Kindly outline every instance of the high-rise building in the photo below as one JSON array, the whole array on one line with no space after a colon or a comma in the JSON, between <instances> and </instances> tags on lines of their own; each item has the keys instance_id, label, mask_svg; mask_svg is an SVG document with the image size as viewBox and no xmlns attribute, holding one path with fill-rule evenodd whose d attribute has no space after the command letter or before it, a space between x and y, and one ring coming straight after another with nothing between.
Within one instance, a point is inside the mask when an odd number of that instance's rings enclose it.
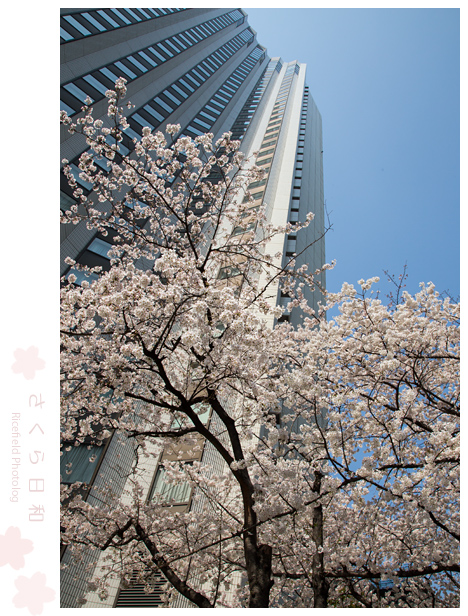
<instances>
[{"instance_id":1,"label":"high-rise building","mask_svg":"<svg viewBox=\"0 0 468 616\"><path fill-rule=\"evenodd\" d=\"M61 106L71 117L77 117L86 98L92 98L95 118L107 117L106 91L112 89L117 77L127 79L127 98L135 106L127 111L129 124L122 146L125 152L132 149L134 138L140 138L143 126L162 131L168 123L181 124L181 133L193 137L210 131L217 138L229 130L241 143L241 151L266 170L265 178L249 187L256 204L267 203L267 216L273 224L302 221L310 211L316 215L312 224L299 232L276 238L271 253L282 252L284 260L297 253L296 265L307 263L312 272L324 263L324 212L321 117L305 83L306 65L268 57L241 9L61 9ZM83 494L88 500L97 502L99 487L111 482L115 491L122 492L133 457L133 444L128 440L122 445L116 432L103 446L95 447L91 443L93 464L89 463L90 449L74 447L63 457L64 466L72 461L72 472L63 478L68 482L85 481L91 487ZM61 274L66 275L69 267L64 260L68 256L85 265L111 267L106 253L111 247L110 240L81 224L63 227L61 233ZM62 576L62 607L79 607L75 601L86 592L86 583L92 574L82 565L72 564L65 549L61 561L68 566ZM103 602L90 596L86 607L148 607L162 604L159 594L145 595L138 586L124 590L116 587L113 595ZM86 191L89 187L79 176L78 159L87 147L83 136L69 134L63 126L61 158L68 159L79 185ZM161 495L164 485L163 468L150 465L146 469L149 496ZM191 489L181 486L170 494L171 501L179 499L181 507L191 507ZM186 458L208 460L214 453L202 443L199 447L185 453ZM73 203L73 193L62 176L61 205L67 208ZM303 316L294 310L281 317L297 324ZM307 299L315 309L321 293L310 291ZM285 305L289 300L276 289L278 304ZM162 451L159 463L171 453ZM326 284L322 273L319 283Z\"/></svg>"}]
</instances>

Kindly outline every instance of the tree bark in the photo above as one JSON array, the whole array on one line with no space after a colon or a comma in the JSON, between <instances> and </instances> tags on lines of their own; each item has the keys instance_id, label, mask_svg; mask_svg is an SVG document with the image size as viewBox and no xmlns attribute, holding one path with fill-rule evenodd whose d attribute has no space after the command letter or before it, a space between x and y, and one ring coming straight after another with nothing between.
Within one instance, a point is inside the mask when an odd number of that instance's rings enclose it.
<instances>
[{"instance_id":1,"label":"tree bark","mask_svg":"<svg viewBox=\"0 0 468 616\"><path fill-rule=\"evenodd\" d=\"M249 608L269 608L269 600L270 590L273 584L271 573L272 569L272 547L263 544L258 546L252 546L249 550L249 559L246 558L249 581L250 593Z\"/></svg>"},{"instance_id":2,"label":"tree bark","mask_svg":"<svg viewBox=\"0 0 468 616\"><path fill-rule=\"evenodd\" d=\"M323 545L323 509L321 503L313 509L313 540L315 544L315 552L312 559L313 572L312 573L312 584L314 592L314 608L327 608L328 602L329 583L325 575ZM313 489L319 496L321 486L322 474L316 471Z\"/></svg>"}]
</instances>

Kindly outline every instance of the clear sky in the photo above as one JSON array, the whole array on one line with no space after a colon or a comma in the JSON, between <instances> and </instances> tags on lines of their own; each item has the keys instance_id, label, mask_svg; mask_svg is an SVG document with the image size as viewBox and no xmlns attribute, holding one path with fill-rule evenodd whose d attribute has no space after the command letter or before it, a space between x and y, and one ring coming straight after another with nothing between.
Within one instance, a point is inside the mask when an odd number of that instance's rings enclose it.
<instances>
[{"instance_id":1,"label":"clear sky","mask_svg":"<svg viewBox=\"0 0 468 616\"><path fill-rule=\"evenodd\" d=\"M417 292L419 282L433 281L439 291L447 290L456 298L460 293L459 222L459 145L460 49L458 9L284 9L247 7L249 22L270 57L279 56L286 61L296 60L307 65L307 83L322 116L323 132L325 200L333 227L326 239L327 260L337 259L336 269L326 275L329 291L337 291L344 281L356 283L358 279L379 276L384 279L383 269L397 275L408 265L407 290Z\"/></svg>"}]
</instances>

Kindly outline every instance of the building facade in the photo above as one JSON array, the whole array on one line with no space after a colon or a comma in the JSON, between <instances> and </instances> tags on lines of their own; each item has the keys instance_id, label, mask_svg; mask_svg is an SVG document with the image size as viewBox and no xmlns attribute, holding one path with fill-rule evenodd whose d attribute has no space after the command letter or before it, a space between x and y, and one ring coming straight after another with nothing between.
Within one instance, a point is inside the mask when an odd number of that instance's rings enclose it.
<instances>
[{"instance_id":1,"label":"building facade","mask_svg":"<svg viewBox=\"0 0 468 616\"><path fill-rule=\"evenodd\" d=\"M145 9L61 9L61 106L72 118L79 114L86 97L92 98L95 118L107 117L106 90L112 89L116 78L123 76L127 81L127 98L135 106L128 111L129 128L122 144L124 149L131 151L134 138L140 138L143 126L162 131L168 123L181 124L181 133L193 137L210 131L217 138L229 130L241 143L241 151L266 170L265 178L249 188L256 204L266 203L269 222L278 225L305 220L307 213L314 212L315 218L310 226L295 233L275 238L269 253L281 252L284 265L295 254L297 266L307 263L312 272L325 262L322 148L321 118L307 86L305 65L268 57L241 9ZM72 446L63 458L63 468L73 463L71 475L62 475L64 482L86 481L90 487L84 498L97 501L99 488L111 482L115 491L124 493L125 479L133 459L132 441L121 442L116 432L104 445L93 448L94 464L89 464L89 449ZM64 261L67 256L82 264L109 269L109 240L81 224L61 228L61 275L67 275L69 267ZM161 463L173 454L161 449L157 462L145 462L141 470L142 481L147 487L149 498L167 498L185 508L193 506L191 490L183 485L176 488L165 486ZM86 583L93 574L85 568L96 556L90 553L82 565L73 564L65 548L63 552L62 607L78 608L77 599L86 593ZM117 584L107 600L101 601L91 593L84 607L163 607L160 593L145 595L139 586L121 590ZM80 135L71 135L62 127L60 157L68 159L84 192L90 187L79 178L78 159L88 146ZM209 444L201 442L183 454L183 461L198 460L218 464ZM62 176L61 205L67 208L73 203L73 193ZM282 318L297 326L302 317L301 312L285 312ZM308 301L316 309L320 296L320 291L309 291ZM190 607L183 597L175 597L171 607ZM285 306L289 300L276 288L276 303ZM323 274L319 285L326 287ZM163 582L158 578L155 588Z\"/></svg>"}]
</instances>

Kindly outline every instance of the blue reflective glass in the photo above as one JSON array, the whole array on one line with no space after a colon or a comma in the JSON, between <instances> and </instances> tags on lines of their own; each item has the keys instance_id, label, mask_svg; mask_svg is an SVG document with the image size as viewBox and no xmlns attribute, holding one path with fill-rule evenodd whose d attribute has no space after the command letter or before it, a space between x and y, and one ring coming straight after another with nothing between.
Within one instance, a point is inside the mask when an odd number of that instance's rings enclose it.
<instances>
[{"instance_id":1,"label":"blue reflective glass","mask_svg":"<svg viewBox=\"0 0 468 616\"><path fill-rule=\"evenodd\" d=\"M125 10L135 19L140 22L141 20L142 22L142 18L136 14L133 10L129 8L127 8L123 9Z\"/></svg>"},{"instance_id":2,"label":"blue reflective glass","mask_svg":"<svg viewBox=\"0 0 468 616\"><path fill-rule=\"evenodd\" d=\"M142 51L141 51L137 54L143 58L150 64L154 67L158 66L154 59L149 56L149 55Z\"/></svg>"},{"instance_id":3,"label":"blue reflective glass","mask_svg":"<svg viewBox=\"0 0 468 616\"><path fill-rule=\"evenodd\" d=\"M153 129L156 127L152 124L152 123L145 119L137 113L135 113L130 116L134 120L143 127L147 126Z\"/></svg>"},{"instance_id":4,"label":"blue reflective glass","mask_svg":"<svg viewBox=\"0 0 468 616\"><path fill-rule=\"evenodd\" d=\"M75 38L60 26L60 37L67 41L72 40Z\"/></svg>"},{"instance_id":5,"label":"blue reflective glass","mask_svg":"<svg viewBox=\"0 0 468 616\"><path fill-rule=\"evenodd\" d=\"M111 25L114 27L118 28L119 26L119 24L110 16L102 10L98 10L97 13Z\"/></svg>"},{"instance_id":6,"label":"blue reflective glass","mask_svg":"<svg viewBox=\"0 0 468 616\"><path fill-rule=\"evenodd\" d=\"M103 257L108 258L108 253L112 248L111 244L99 238L95 238L88 247L88 250Z\"/></svg>"},{"instance_id":7,"label":"blue reflective glass","mask_svg":"<svg viewBox=\"0 0 468 616\"><path fill-rule=\"evenodd\" d=\"M118 76L111 71L106 67L104 67L100 69L100 72L107 77L114 83L118 78Z\"/></svg>"},{"instance_id":8,"label":"blue reflective glass","mask_svg":"<svg viewBox=\"0 0 468 616\"><path fill-rule=\"evenodd\" d=\"M170 113L174 112L173 111L173 108L171 107L164 101L159 97L154 98L156 99L152 99L164 109Z\"/></svg>"},{"instance_id":9,"label":"blue reflective glass","mask_svg":"<svg viewBox=\"0 0 468 616\"><path fill-rule=\"evenodd\" d=\"M144 73L145 71L146 73L148 69L135 58L132 56L128 56L127 59L131 62Z\"/></svg>"},{"instance_id":10,"label":"blue reflective glass","mask_svg":"<svg viewBox=\"0 0 468 616\"><path fill-rule=\"evenodd\" d=\"M108 88L91 75L87 75L82 78L86 81L96 89L103 94L105 94L108 89Z\"/></svg>"},{"instance_id":11,"label":"blue reflective glass","mask_svg":"<svg viewBox=\"0 0 468 616\"><path fill-rule=\"evenodd\" d=\"M65 20L78 30L81 34L86 35L90 35L90 31L88 30L74 18L72 16L66 15L64 17Z\"/></svg>"},{"instance_id":12,"label":"blue reflective glass","mask_svg":"<svg viewBox=\"0 0 468 616\"><path fill-rule=\"evenodd\" d=\"M159 48L166 53L167 53L171 59L174 55L174 54L168 47L161 43L158 43L157 46Z\"/></svg>"},{"instance_id":13,"label":"blue reflective glass","mask_svg":"<svg viewBox=\"0 0 468 616\"><path fill-rule=\"evenodd\" d=\"M84 102L88 95L82 90L79 87L72 83L63 86L67 91L73 95L79 100L83 102Z\"/></svg>"},{"instance_id":14,"label":"blue reflective glass","mask_svg":"<svg viewBox=\"0 0 468 616\"><path fill-rule=\"evenodd\" d=\"M93 25L101 32L106 31L106 28L100 23L91 15L88 13L83 13L82 16Z\"/></svg>"},{"instance_id":15,"label":"blue reflective glass","mask_svg":"<svg viewBox=\"0 0 468 616\"><path fill-rule=\"evenodd\" d=\"M69 116L74 115L72 114L76 113L74 109L73 109L68 105L62 101L60 101L60 109L66 111Z\"/></svg>"},{"instance_id":16,"label":"blue reflective glass","mask_svg":"<svg viewBox=\"0 0 468 616\"><path fill-rule=\"evenodd\" d=\"M147 48L159 59L163 62L167 61L166 60L159 52L152 47Z\"/></svg>"},{"instance_id":17,"label":"blue reflective glass","mask_svg":"<svg viewBox=\"0 0 468 616\"><path fill-rule=\"evenodd\" d=\"M113 8L109 9L123 21L128 25L131 24L130 20L117 9L115 8Z\"/></svg>"},{"instance_id":18,"label":"blue reflective glass","mask_svg":"<svg viewBox=\"0 0 468 616\"><path fill-rule=\"evenodd\" d=\"M163 116L153 108L149 105L148 104L144 106L143 109L154 117L160 122L164 119L164 116Z\"/></svg>"},{"instance_id":19,"label":"blue reflective glass","mask_svg":"<svg viewBox=\"0 0 468 616\"><path fill-rule=\"evenodd\" d=\"M133 79L134 79L138 76L132 71L122 63L123 62L118 61L116 62L115 63L115 67L116 66L125 73L125 74Z\"/></svg>"}]
</instances>

